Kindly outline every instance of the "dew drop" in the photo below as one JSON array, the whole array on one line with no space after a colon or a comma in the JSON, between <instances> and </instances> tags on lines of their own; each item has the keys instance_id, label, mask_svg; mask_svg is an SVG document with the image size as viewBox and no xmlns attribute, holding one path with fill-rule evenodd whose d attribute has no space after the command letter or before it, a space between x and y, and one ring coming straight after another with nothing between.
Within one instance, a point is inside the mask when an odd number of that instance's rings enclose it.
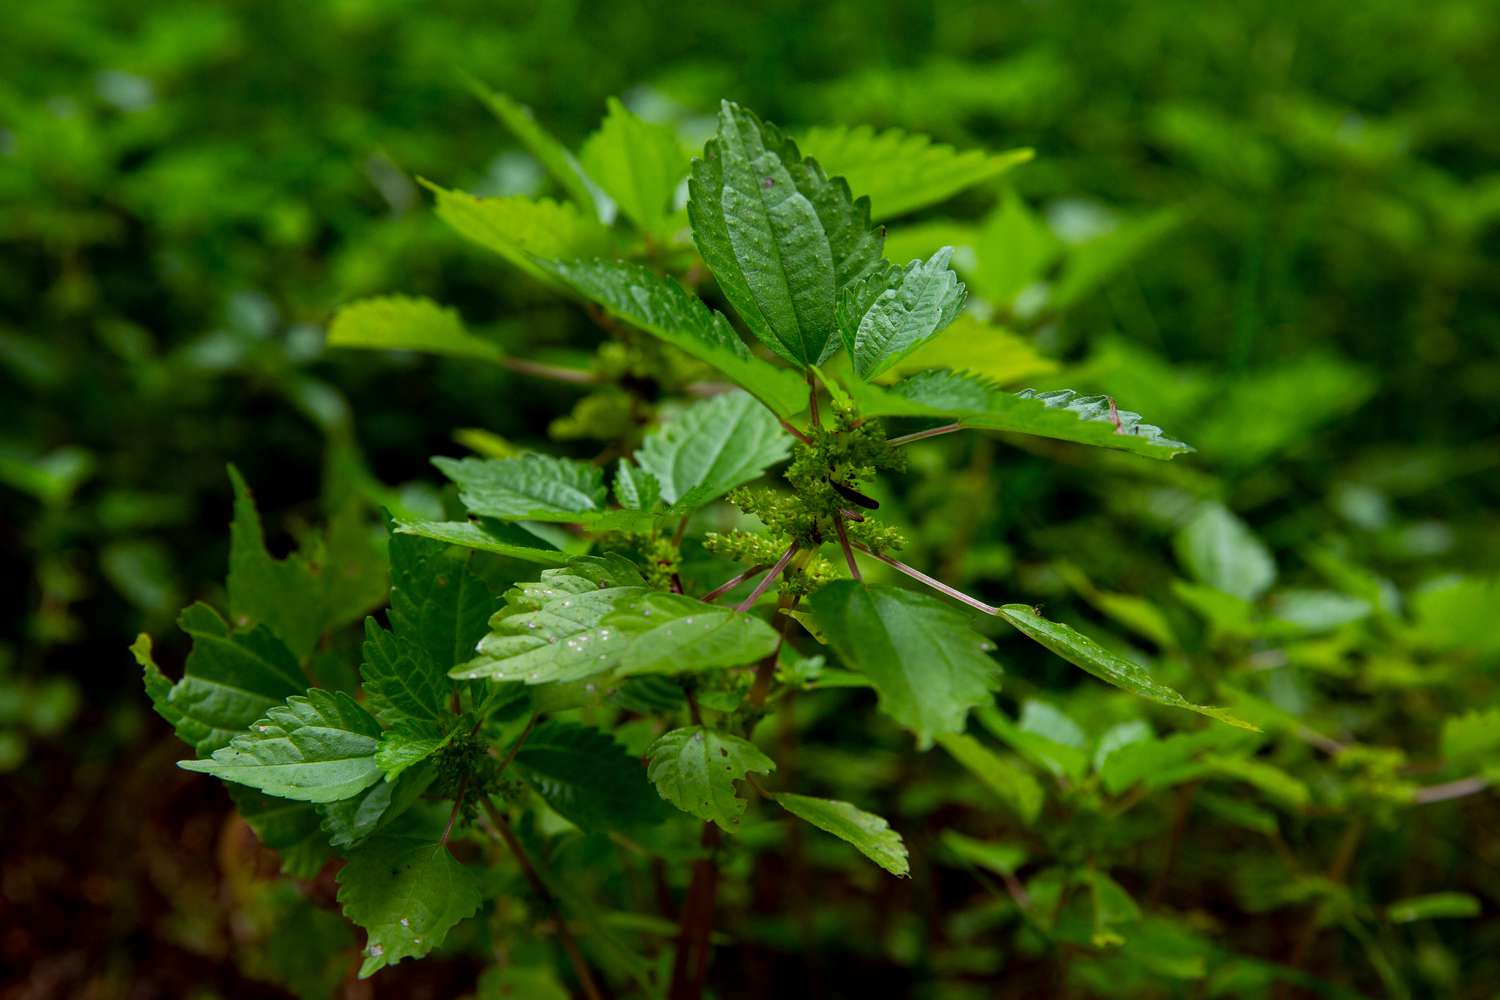
<instances>
[{"instance_id":1,"label":"dew drop","mask_svg":"<svg viewBox=\"0 0 1500 1000\"><path fill-rule=\"evenodd\" d=\"M406 917L401 917L400 922L401 926L406 927L410 927L410 920Z\"/></svg>"},{"instance_id":2,"label":"dew drop","mask_svg":"<svg viewBox=\"0 0 1500 1000\"><path fill-rule=\"evenodd\" d=\"M379 957L383 955L384 949L382 945L378 944L371 944L367 950L368 954L372 957Z\"/></svg>"}]
</instances>

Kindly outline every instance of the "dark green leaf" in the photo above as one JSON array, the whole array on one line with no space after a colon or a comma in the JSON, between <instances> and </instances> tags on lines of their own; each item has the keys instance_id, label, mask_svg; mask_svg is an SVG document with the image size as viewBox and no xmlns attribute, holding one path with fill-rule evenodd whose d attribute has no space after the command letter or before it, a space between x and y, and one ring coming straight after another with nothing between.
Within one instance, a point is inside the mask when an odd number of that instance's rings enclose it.
<instances>
[{"instance_id":1,"label":"dark green leaf","mask_svg":"<svg viewBox=\"0 0 1500 1000\"><path fill-rule=\"evenodd\" d=\"M613 601L613 611L603 617L600 624L612 633L616 631L630 640L617 657L620 674L673 673L737 666L758 661L774 652L778 644L777 632L763 620L749 613L711 606L688 596L668 593L646 592Z\"/></svg>"},{"instance_id":2,"label":"dark green leaf","mask_svg":"<svg viewBox=\"0 0 1500 1000\"><path fill-rule=\"evenodd\" d=\"M509 520L576 521L581 516L603 511L606 501L602 470L588 463L536 454L528 454L517 458L502 459L470 458L462 459L434 458L432 463L460 487L460 498L472 514Z\"/></svg>"},{"instance_id":3,"label":"dark green leaf","mask_svg":"<svg viewBox=\"0 0 1500 1000\"><path fill-rule=\"evenodd\" d=\"M368 940L359 976L364 978L407 957L422 957L441 944L449 929L478 910L481 900L479 875L452 858L445 845L405 838L377 837L354 851L338 876L338 899L346 917L366 930Z\"/></svg>"},{"instance_id":4,"label":"dark green leaf","mask_svg":"<svg viewBox=\"0 0 1500 1000\"><path fill-rule=\"evenodd\" d=\"M648 776L664 799L697 818L715 823L730 833L738 829L746 803L736 795L735 783L749 772L770 774L776 765L753 744L735 736L698 725L669 731L656 740L646 751L649 758Z\"/></svg>"},{"instance_id":5,"label":"dark green leaf","mask_svg":"<svg viewBox=\"0 0 1500 1000\"><path fill-rule=\"evenodd\" d=\"M551 719L537 726L513 760L517 773L531 785L553 810L587 832L623 831L660 822L666 815L660 799L647 780L645 768L609 735L592 727Z\"/></svg>"}]
</instances>

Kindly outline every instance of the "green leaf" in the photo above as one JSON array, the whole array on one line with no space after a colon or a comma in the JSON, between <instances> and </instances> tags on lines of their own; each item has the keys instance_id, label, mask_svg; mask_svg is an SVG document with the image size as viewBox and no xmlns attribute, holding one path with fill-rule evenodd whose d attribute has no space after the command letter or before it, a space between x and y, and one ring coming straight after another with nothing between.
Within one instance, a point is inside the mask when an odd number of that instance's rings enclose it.
<instances>
[{"instance_id":1,"label":"green leaf","mask_svg":"<svg viewBox=\"0 0 1500 1000\"><path fill-rule=\"evenodd\" d=\"M1036 376L1050 374L1058 369L1057 363L1041 354L1031 342L1013 333L985 323L970 313L964 313L932 337L917 345L916 349L887 372L885 378L931 369L948 369L977 376L987 384L1003 386L1021 383Z\"/></svg>"},{"instance_id":2,"label":"green leaf","mask_svg":"<svg viewBox=\"0 0 1500 1000\"><path fill-rule=\"evenodd\" d=\"M263 719L252 725L249 733L236 737L229 746L216 751L211 759L180 761L180 768L213 775L225 780L253 787L269 795L306 802L331 802L351 797L380 779L381 773L373 757L381 731L377 721L347 694L311 689L306 696L293 696L282 706L271 708Z\"/></svg>"},{"instance_id":3,"label":"green leaf","mask_svg":"<svg viewBox=\"0 0 1500 1000\"><path fill-rule=\"evenodd\" d=\"M1149 788L1167 787L1199 776L1205 768L1196 761L1204 751L1225 750L1253 739L1233 730L1211 727L1195 732L1176 733L1157 739L1146 726L1134 734L1140 737L1126 742L1112 741L1106 747L1106 739L1101 739L1095 767L1106 790L1111 794L1119 794L1141 781Z\"/></svg>"},{"instance_id":4,"label":"green leaf","mask_svg":"<svg viewBox=\"0 0 1500 1000\"><path fill-rule=\"evenodd\" d=\"M1155 680L1144 667L1107 649L1065 624L1049 621L1027 606L1012 604L999 608L1000 616L1031 638L1066 660L1106 682L1136 695L1161 704L1193 711L1243 729L1258 731L1257 727L1236 718L1225 709L1193 704L1173 689Z\"/></svg>"},{"instance_id":5,"label":"green leaf","mask_svg":"<svg viewBox=\"0 0 1500 1000\"><path fill-rule=\"evenodd\" d=\"M698 725L669 731L650 745L646 752L650 760L647 774L662 798L697 818L715 823L728 832L737 831L746 805L736 794L734 782L743 779L748 772L770 774L776 765L751 742L735 736Z\"/></svg>"},{"instance_id":6,"label":"green leaf","mask_svg":"<svg viewBox=\"0 0 1500 1000\"><path fill-rule=\"evenodd\" d=\"M596 218L601 207L599 198L590 181L569 151L537 123L531 110L503 93L491 90L473 82L470 88L559 184L577 206L589 214L590 219Z\"/></svg>"},{"instance_id":7,"label":"green leaf","mask_svg":"<svg viewBox=\"0 0 1500 1000\"><path fill-rule=\"evenodd\" d=\"M1013 759L996 754L974 738L960 733L941 737L938 741L949 754L993 792L1027 825L1035 824L1045 800L1045 792L1030 772Z\"/></svg>"},{"instance_id":8,"label":"green leaf","mask_svg":"<svg viewBox=\"0 0 1500 1000\"><path fill-rule=\"evenodd\" d=\"M1010 190L985 222L974 242L976 264L971 277L977 292L987 299L1003 307L1009 307L1023 291L1044 277L1048 270L1063 252L1063 245L1043 220L1032 211L1014 190Z\"/></svg>"},{"instance_id":9,"label":"green leaf","mask_svg":"<svg viewBox=\"0 0 1500 1000\"><path fill-rule=\"evenodd\" d=\"M517 681L538 684L581 679L613 668L632 641L627 633L600 624L620 600L645 594L644 581L632 563L617 554L602 557L584 557L571 561L567 567L543 571L538 582L525 582L506 594L506 606L489 620L489 633L478 642L478 656L449 672L455 678Z\"/></svg>"},{"instance_id":10,"label":"green leaf","mask_svg":"<svg viewBox=\"0 0 1500 1000\"><path fill-rule=\"evenodd\" d=\"M1173 541L1178 560L1197 581L1244 600L1252 601L1260 597L1276 579L1276 565L1269 551L1245 523L1220 504L1209 503L1203 505L1176 534Z\"/></svg>"},{"instance_id":11,"label":"green leaf","mask_svg":"<svg viewBox=\"0 0 1500 1000\"><path fill-rule=\"evenodd\" d=\"M553 810L586 832L622 831L658 823L665 817L665 808L649 783L639 758L628 753L610 735L592 727L556 720L549 720L537 726L515 756L513 766Z\"/></svg>"},{"instance_id":12,"label":"green leaf","mask_svg":"<svg viewBox=\"0 0 1500 1000\"><path fill-rule=\"evenodd\" d=\"M1424 583L1411 597L1412 637L1423 648L1445 651L1470 651L1481 656L1500 655L1500 630L1493 627L1491 620L1493 608L1500 607L1500 573L1483 576L1447 575Z\"/></svg>"},{"instance_id":13,"label":"green leaf","mask_svg":"<svg viewBox=\"0 0 1500 1000\"><path fill-rule=\"evenodd\" d=\"M1138 258L1183 222L1187 214L1179 208L1165 208L1139 219L1130 220L1113 227L1106 232L1070 249L1066 256L1063 268L1049 295L1049 309L1064 313L1089 294L1101 287L1119 271Z\"/></svg>"},{"instance_id":14,"label":"green leaf","mask_svg":"<svg viewBox=\"0 0 1500 1000\"><path fill-rule=\"evenodd\" d=\"M1033 157L1031 149L1017 149L995 154L977 150L960 152L948 145L935 143L927 136L893 128L878 132L869 126L843 127L816 127L804 133L800 145L805 154L815 159L829 176L845 178L852 191L870 198L872 218L889 219L940 203L965 189L992 179Z\"/></svg>"},{"instance_id":15,"label":"green leaf","mask_svg":"<svg viewBox=\"0 0 1500 1000\"><path fill-rule=\"evenodd\" d=\"M883 237L869 222L869 199L854 200L842 178L828 179L815 161L802 159L794 143L773 126L764 124L752 113L726 100L721 107L717 137L706 145L702 158L694 161L690 185L689 213L696 243L725 296L759 340L790 362L802 366L820 364L837 346L834 315L837 294L878 265Z\"/></svg>"},{"instance_id":16,"label":"green leaf","mask_svg":"<svg viewBox=\"0 0 1500 1000\"><path fill-rule=\"evenodd\" d=\"M561 259L607 254L612 244L610 232L594 218L569 204L518 196L480 197L458 190L447 190L429 182L422 182L435 195L437 216L457 233L472 242L503 257L513 265L544 283L553 283L549 273L538 264L538 259Z\"/></svg>"},{"instance_id":17,"label":"green leaf","mask_svg":"<svg viewBox=\"0 0 1500 1000\"><path fill-rule=\"evenodd\" d=\"M1108 396L1079 396L1070 389L1039 393L1029 389L1016 393L1000 392L982 379L953 372L929 371L911 377L889 389L857 381L849 388L863 416L924 416L951 420L973 428L1032 435L1133 452L1162 460L1193 451L1190 446L1167 437L1158 427L1144 423L1138 413L1117 408L1112 417Z\"/></svg>"},{"instance_id":18,"label":"green leaf","mask_svg":"<svg viewBox=\"0 0 1500 1000\"><path fill-rule=\"evenodd\" d=\"M1441 745L1443 758L1449 765L1484 764L1494 759L1496 751L1500 749L1500 707L1472 710L1464 714L1450 717L1443 721L1441 733Z\"/></svg>"},{"instance_id":19,"label":"green leaf","mask_svg":"<svg viewBox=\"0 0 1500 1000\"><path fill-rule=\"evenodd\" d=\"M944 246L927 261L913 260L903 270L892 268L889 272L875 271L840 295L838 306L838 324L857 376L868 381L892 368L956 318L965 301L966 288L949 266L953 250Z\"/></svg>"},{"instance_id":20,"label":"green leaf","mask_svg":"<svg viewBox=\"0 0 1500 1000\"><path fill-rule=\"evenodd\" d=\"M929 747L936 736L963 732L969 709L987 701L999 685L1000 666L986 654L994 645L970 628L967 615L928 595L889 586L868 586L843 579L817 590L810 602L815 621L845 662L873 680L882 710L915 733L920 747Z\"/></svg>"},{"instance_id":21,"label":"green leaf","mask_svg":"<svg viewBox=\"0 0 1500 1000\"><path fill-rule=\"evenodd\" d=\"M331 853L327 837L322 828L323 817L312 803L288 800L265 795L246 786L230 785L227 789L239 815L250 827L262 845L281 854L282 873L297 878L310 879L316 876Z\"/></svg>"},{"instance_id":22,"label":"green leaf","mask_svg":"<svg viewBox=\"0 0 1500 1000\"><path fill-rule=\"evenodd\" d=\"M988 709L981 716L988 728L1020 754L1054 776L1074 781L1081 780L1089 770L1090 762L1085 735L1072 720L1052 705L1033 699L1023 701L1020 719L1014 723L997 709Z\"/></svg>"},{"instance_id":23,"label":"green leaf","mask_svg":"<svg viewBox=\"0 0 1500 1000\"><path fill-rule=\"evenodd\" d=\"M260 520L251 492L237 470L231 465L229 472L235 495L234 518L231 527L229 576L227 582L230 618L237 628L265 624L283 641L301 663L305 661L316 645L325 627L324 594L318 571L302 553L294 553L283 561L272 558L266 548Z\"/></svg>"},{"instance_id":24,"label":"green leaf","mask_svg":"<svg viewBox=\"0 0 1500 1000\"><path fill-rule=\"evenodd\" d=\"M1205 758L1204 763L1209 773L1242 781L1253 786L1271 798L1294 810L1304 809L1310 800L1310 792L1306 784L1274 765L1252 758L1221 755L1210 755Z\"/></svg>"},{"instance_id":25,"label":"green leaf","mask_svg":"<svg viewBox=\"0 0 1500 1000\"><path fill-rule=\"evenodd\" d=\"M615 497L622 507L633 510L648 511L653 510L662 497L662 485L650 472L622 458L617 464L613 488Z\"/></svg>"},{"instance_id":26,"label":"green leaf","mask_svg":"<svg viewBox=\"0 0 1500 1000\"><path fill-rule=\"evenodd\" d=\"M364 978L407 957L422 957L441 944L449 929L478 910L481 900L479 875L452 858L445 845L410 838L376 837L353 852L338 876L338 900L346 917L367 931L368 940L359 976Z\"/></svg>"},{"instance_id":27,"label":"green leaf","mask_svg":"<svg viewBox=\"0 0 1500 1000\"><path fill-rule=\"evenodd\" d=\"M131 649L144 672L147 692L159 714L200 754L208 754L227 745L274 706L305 690L308 682L286 645L264 626L233 633L215 611L202 603L184 609L178 625L194 640L182 680L173 685L153 662L149 637L140 636Z\"/></svg>"},{"instance_id":28,"label":"green leaf","mask_svg":"<svg viewBox=\"0 0 1500 1000\"><path fill-rule=\"evenodd\" d=\"M581 296L605 309L609 314L668 343L723 374L726 378L748 391L779 416L789 418L807 406L806 384L793 373L755 357L722 314L712 310L675 280L663 277L640 265L622 262L576 260L568 262L542 261L538 264Z\"/></svg>"},{"instance_id":29,"label":"green leaf","mask_svg":"<svg viewBox=\"0 0 1500 1000\"><path fill-rule=\"evenodd\" d=\"M950 829L943 831L940 840L942 846L956 858L965 864L986 869L1001 875L1014 875L1016 871L1027 860L1027 851L1019 845L1000 842L987 842L974 839Z\"/></svg>"},{"instance_id":30,"label":"green leaf","mask_svg":"<svg viewBox=\"0 0 1500 1000\"><path fill-rule=\"evenodd\" d=\"M602 470L588 463L538 454L528 454L517 458L503 459L469 458L458 460L440 457L432 459L433 464L459 486L461 500L471 513L508 520L579 521L581 516L602 512L607 504Z\"/></svg>"},{"instance_id":31,"label":"green leaf","mask_svg":"<svg viewBox=\"0 0 1500 1000\"><path fill-rule=\"evenodd\" d=\"M695 402L646 438L634 456L639 466L659 482L662 497L669 503L689 508L703 505L762 475L768 467L787 458L792 440L772 413L747 393L732 392Z\"/></svg>"},{"instance_id":32,"label":"green leaf","mask_svg":"<svg viewBox=\"0 0 1500 1000\"><path fill-rule=\"evenodd\" d=\"M447 745L457 731L456 726L445 727L433 721L409 719L398 723L382 733L375 754L375 762L385 776L387 782L393 782L406 770L422 762Z\"/></svg>"},{"instance_id":33,"label":"green leaf","mask_svg":"<svg viewBox=\"0 0 1500 1000\"><path fill-rule=\"evenodd\" d=\"M411 351L498 362L504 355L497 345L469 334L456 310L446 308L427 298L403 296L383 296L359 301L343 306L334 317L327 334L327 345L334 347Z\"/></svg>"},{"instance_id":34,"label":"green leaf","mask_svg":"<svg viewBox=\"0 0 1500 1000\"><path fill-rule=\"evenodd\" d=\"M908 854L901 838L883 818L860 810L847 802L786 793L773 796L788 812L852 845L872 861L894 875L905 876L909 874Z\"/></svg>"},{"instance_id":35,"label":"green leaf","mask_svg":"<svg viewBox=\"0 0 1500 1000\"><path fill-rule=\"evenodd\" d=\"M1478 916L1482 909L1479 899L1467 893L1455 892L1441 892L1403 899L1389 905L1386 911L1388 919L1394 923L1408 923L1422 920L1442 918L1469 918Z\"/></svg>"},{"instance_id":36,"label":"green leaf","mask_svg":"<svg viewBox=\"0 0 1500 1000\"><path fill-rule=\"evenodd\" d=\"M321 829L333 847L342 850L360 843L384 829L413 806L437 777L436 767L420 764L404 770L397 776L388 775L388 780L375 783L357 795L350 798L317 806L321 819Z\"/></svg>"},{"instance_id":37,"label":"green leaf","mask_svg":"<svg viewBox=\"0 0 1500 1000\"><path fill-rule=\"evenodd\" d=\"M614 600L614 610L602 618L601 625L631 639L616 658L620 675L698 671L735 666L755 662L773 653L779 644L776 629L752 614L707 605L697 599L678 594L649 592Z\"/></svg>"},{"instance_id":38,"label":"green leaf","mask_svg":"<svg viewBox=\"0 0 1500 1000\"><path fill-rule=\"evenodd\" d=\"M417 536L450 545L488 552L540 565L559 566L566 564L570 557L528 531L514 524L482 517L477 521L463 521L443 522L419 520L399 520L395 522L395 533Z\"/></svg>"},{"instance_id":39,"label":"green leaf","mask_svg":"<svg viewBox=\"0 0 1500 1000\"><path fill-rule=\"evenodd\" d=\"M687 174L690 158L670 126L642 121L617 99L609 98L607 115L600 127L586 142L581 152L581 161L588 174L641 230L660 234L669 229L672 201L679 183Z\"/></svg>"}]
</instances>

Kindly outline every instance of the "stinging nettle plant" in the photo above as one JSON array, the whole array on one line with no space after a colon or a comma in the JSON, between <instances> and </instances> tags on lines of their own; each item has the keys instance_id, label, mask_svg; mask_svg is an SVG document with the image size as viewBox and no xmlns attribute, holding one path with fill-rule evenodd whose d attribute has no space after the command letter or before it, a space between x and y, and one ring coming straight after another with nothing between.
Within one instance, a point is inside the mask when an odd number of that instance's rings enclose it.
<instances>
[{"instance_id":1,"label":"stinging nettle plant","mask_svg":"<svg viewBox=\"0 0 1500 1000\"><path fill-rule=\"evenodd\" d=\"M839 839L895 877L910 874L901 832L857 804L784 786L759 728L769 718L786 730L798 695L847 688L872 688L878 709L909 731L919 752L939 743L964 766L994 774L989 751L965 733L972 712L992 705L1002 674L972 613L995 617L1096 678L1148 700L1253 730L1222 709L1193 703L1131 660L1023 604L988 604L898 559L903 534L880 516L878 475L900 473L909 448L930 437L965 430L1039 436L1166 459L1192 450L1103 396L1004 391L982 375L922 364L923 354L962 316L967 293L946 249L901 265L883 258L884 229L844 175L884 182L873 207L904 211L936 202L1025 158L959 154L916 137L825 130L815 135L841 168L821 166L781 130L729 101L720 108L716 135L690 164L672 131L637 119L619 103L576 160L503 96L485 98L560 181L570 203L480 198L431 186L446 221L541 282L580 300L613 336L586 372L511 357L464 329L456 313L421 299L385 298L347 306L329 332L334 346L422 350L496 362L526 374L580 383L611 398L639 392L630 420L593 420L618 446L611 466L540 454L434 459L468 515L458 520L388 517L389 611L365 620L358 679L337 680L329 637L384 600L361 571L382 556L333 529L284 561L270 557L248 488L237 478L226 617L199 603L180 618L194 645L180 681L166 679L143 636L134 648L156 709L199 754L181 767L225 780L243 817L294 876L310 877L337 855L338 904L367 935L360 976L429 952L500 896L523 883L586 996L616 985L646 994L701 995L709 958L718 869L752 814L765 821L778 809ZM588 867L568 837L624 846L627 855L691 868L672 941L655 964L626 946L569 866ZM759 354L693 290L710 277L740 325L766 350ZM868 570L904 575L920 587L864 581ZM750 485L782 464L783 487ZM686 224L673 196L687 175Z\"/></svg>"}]
</instances>

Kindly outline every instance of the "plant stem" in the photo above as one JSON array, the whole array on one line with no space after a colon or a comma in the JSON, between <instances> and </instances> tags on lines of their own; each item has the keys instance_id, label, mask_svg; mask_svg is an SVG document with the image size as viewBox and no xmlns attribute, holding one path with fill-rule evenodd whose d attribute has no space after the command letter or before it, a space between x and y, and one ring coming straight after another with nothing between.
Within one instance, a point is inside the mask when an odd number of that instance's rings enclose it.
<instances>
[{"instance_id":1,"label":"plant stem","mask_svg":"<svg viewBox=\"0 0 1500 1000\"><path fill-rule=\"evenodd\" d=\"M780 419L781 426L790 434L802 443L810 445L811 441L810 437L785 419Z\"/></svg>"},{"instance_id":2,"label":"plant stem","mask_svg":"<svg viewBox=\"0 0 1500 1000\"><path fill-rule=\"evenodd\" d=\"M440 846L446 847L461 810L468 786L470 777L469 773L465 773L460 783L452 809L440 841Z\"/></svg>"},{"instance_id":3,"label":"plant stem","mask_svg":"<svg viewBox=\"0 0 1500 1000\"><path fill-rule=\"evenodd\" d=\"M794 540L785 552L747 597L736 607L736 611L745 611L752 607L780 573L784 570L797 550L799 544Z\"/></svg>"},{"instance_id":4,"label":"plant stem","mask_svg":"<svg viewBox=\"0 0 1500 1000\"><path fill-rule=\"evenodd\" d=\"M668 996L669 1000L700 1000L704 990L711 951L711 940L718 876L715 854L721 840L717 826L711 822L704 824L701 843L707 854L694 862L691 880L683 905L674 957L672 978Z\"/></svg>"},{"instance_id":5,"label":"plant stem","mask_svg":"<svg viewBox=\"0 0 1500 1000\"><path fill-rule=\"evenodd\" d=\"M533 889L546 903L553 914L557 924L559 937L588 1000L603 1000L603 995L574 939L558 900L541 878L516 837L506 817L489 797L481 800L487 814Z\"/></svg>"},{"instance_id":6,"label":"plant stem","mask_svg":"<svg viewBox=\"0 0 1500 1000\"><path fill-rule=\"evenodd\" d=\"M903 573L952 598L991 616L998 615L999 609L970 596L914 568L891 557L875 552L859 542L852 542L854 547L884 562Z\"/></svg>"},{"instance_id":7,"label":"plant stem","mask_svg":"<svg viewBox=\"0 0 1500 1000\"><path fill-rule=\"evenodd\" d=\"M955 432L964 429L960 423L951 423L889 439L886 443L892 447L896 447L933 437Z\"/></svg>"},{"instance_id":8,"label":"plant stem","mask_svg":"<svg viewBox=\"0 0 1500 1000\"><path fill-rule=\"evenodd\" d=\"M818 386L815 375L809 370L806 376L809 388L809 416L810 428L815 432L821 428L818 401Z\"/></svg>"},{"instance_id":9,"label":"plant stem","mask_svg":"<svg viewBox=\"0 0 1500 1000\"><path fill-rule=\"evenodd\" d=\"M793 620L788 612L795 608L800 598L787 599L784 595L778 603L776 626L778 636L775 648L757 665L755 678L747 695L747 701L752 707L759 708L763 706L770 692L780 651L785 642L787 633Z\"/></svg>"},{"instance_id":10,"label":"plant stem","mask_svg":"<svg viewBox=\"0 0 1500 1000\"><path fill-rule=\"evenodd\" d=\"M524 728L501 761L496 773L497 777L502 774L513 760L533 730L539 718L539 714L533 714Z\"/></svg>"},{"instance_id":11,"label":"plant stem","mask_svg":"<svg viewBox=\"0 0 1500 1000\"><path fill-rule=\"evenodd\" d=\"M852 550L848 536L842 518L838 518L834 521L836 533L850 570L852 578L856 581L862 581L862 577Z\"/></svg>"},{"instance_id":12,"label":"plant stem","mask_svg":"<svg viewBox=\"0 0 1500 1000\"><path fill-rule=\"evenodd\" d=\"M596 374L589 371L569 368L507 356L503 356L499 362L501 366L515 372L553 381L585 385L598 384L600 380Z\"/></svg>"},{"instance_id":13,"label":"plant stem","mask_svg":"<svg viewBox=\"0 0 1500 1000\"><path fill-rule=\"evenodd\" d=\"M710 591L700 599L706 603L711 603L748 579L752 576L763 571L768 568L769 564L760 563L751 567Z\"/></svg>"},{"instance_id":14,"label":"plant stem","mask_svg":"<svg viewBox=\"0 0 1500 1000\"><path fill-rule=\"evenodd\" d=\"M1428 786L1413 793L1413 801L1420 804L1428 804L1461 798L1480 793L1489 787L1490 781L1482 776L1472 776L1443 784Z\"/></svg>"}]
</instances>

